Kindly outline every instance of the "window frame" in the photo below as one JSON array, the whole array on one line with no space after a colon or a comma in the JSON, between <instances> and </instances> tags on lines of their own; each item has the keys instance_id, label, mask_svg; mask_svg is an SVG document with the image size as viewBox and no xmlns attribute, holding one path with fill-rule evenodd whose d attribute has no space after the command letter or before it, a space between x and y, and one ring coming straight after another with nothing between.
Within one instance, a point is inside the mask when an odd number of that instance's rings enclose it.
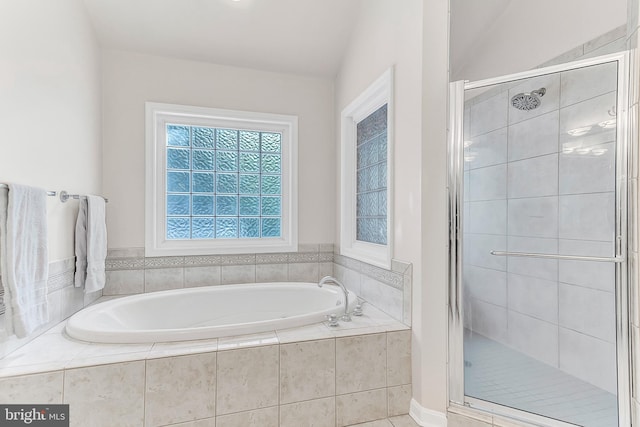
<instances>
[{"instance_id":1,"label":"window frame","mask_svg":"<svg viewBox=\"0 0 640 427\"><path fill-rule=\"evenodd\" d=\"M393 181L394 113L393 90L394 70L390 67L362 93L347 106L341 113L341 179L340 254L383 268L390 269L393 255L393 204L394 196ZM377 244L357 240L357 198L357 124L385 104L387 105L387 245Z\"/></svg>"},{"instance_id":2,"label":"window frame","mask_svg":"<svg viewBox=\"0 0 640 427\"><path fill-rule=\"evenodd\" d=\"M222 109L151 102L145 102L146 165L145 172L145 256L175 256L281 252L296 251L298 244L298 169L297 164L298 120L297 116ZM166 124L181 124L192 126L239 129L269 132L278 132L282 134L281 152L282 158L282 187L281 236L277 238L223 238L201 239L166 239Z\"/></svg>"}]
</instances>

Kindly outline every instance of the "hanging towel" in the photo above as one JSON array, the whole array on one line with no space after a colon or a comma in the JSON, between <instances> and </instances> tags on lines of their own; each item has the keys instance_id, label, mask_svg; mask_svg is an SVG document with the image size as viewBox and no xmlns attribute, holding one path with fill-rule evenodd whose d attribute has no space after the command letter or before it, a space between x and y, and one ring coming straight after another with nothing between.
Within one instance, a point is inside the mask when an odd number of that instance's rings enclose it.
<instances>
[{"instance_id":1,"label":"hanging towel","mask_svg":"<svg viewBox=\"0 0 640 427\"><path fill-rule=\"evenodd\" d=\"M78 288L84 288L86 280L87 270L87 199L82 197L79 201L79 207L75 230L75 244L76 266L74 281L74 286Z\"/></svg>"},{"instance_id":2,"label":"hanging towel","mask_svg":"<svg viewBox=\"0 0 640 427\"><path fill-rule=\"evenodd\" d=\"M107 252L106 208L105 200L101 196L87 196L86 247L87 262L85 288L85 293L95 292L104 288L106 280L105 273L105 263Z\"/></svg>"},{"instance_id":3,"label":"hanging towel","mask_svg":"<svg viewBox=\"0 0 640 427\"><path fill-rule=\"evenodd\" d=\"M15 184L8 184L9 192L0 192L0 266L5 295L6 317L5 329L7 334L14 334L19 338L25 337L49 321L47 297L48 261L47 240L46 190Z\"/></svg>"}]
</instances>

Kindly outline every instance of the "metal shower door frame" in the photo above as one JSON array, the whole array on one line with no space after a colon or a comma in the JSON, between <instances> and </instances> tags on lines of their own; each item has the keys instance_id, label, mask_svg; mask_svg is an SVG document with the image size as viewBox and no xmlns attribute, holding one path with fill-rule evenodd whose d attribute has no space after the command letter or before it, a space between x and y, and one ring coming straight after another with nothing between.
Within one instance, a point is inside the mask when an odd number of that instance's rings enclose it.
<instances>
[{"instance_id":1,"label":"metal shower door frame","mask_svg":"<svg viewBox=\"0 0 640 427\"><path fill-rule=\"evenodd\" d=\"M450 83L448 162L449 257L449 298L448 305L449 325L448 344L449 406L453 409L463 407L480 415L494 414L538 425L569 426L574 425L538 415L465 396L464 391L464 372L462 300L462 277L463 195L462 191L464 167L464 138L463 129L465 91L550 74L606 63L618 62L616 150L616 224L615 267L617 376L619 427L631 426L631 363L629 295L634 295L637 284L629 282L628 248L634 243L635 236L629 235L628 214L631 187L628 172L632 146L629 113L629 52L617 53L474 82L460 81Z\"/></svg>"}]
</instances>

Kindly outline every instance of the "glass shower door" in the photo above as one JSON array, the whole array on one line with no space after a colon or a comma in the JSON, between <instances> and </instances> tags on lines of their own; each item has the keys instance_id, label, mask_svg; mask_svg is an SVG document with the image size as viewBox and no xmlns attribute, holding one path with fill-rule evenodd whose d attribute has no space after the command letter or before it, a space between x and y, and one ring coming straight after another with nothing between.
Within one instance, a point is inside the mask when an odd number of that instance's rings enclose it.
<instances>
[{"instance_id":1,"label":"glass shower door","mask_svg":"<svg viewBox=\"0 0 640 427\"><path fill-rule=\"evenodd\" d=\"M495 411L555 423L568 423L592 427L613 427L618 425L618 353L622 322L617 322L626 305L620 306L624 275L624 249L626 230L624 174L626 158L618 113L624 105L620 88L621 60L607 60L543 71L525 78L515 78L492 84L468 84L465 90L458 187L462 222L458 231L462 256L459 268L463 360L464 404Z\"/></svg>"}]
</instances>

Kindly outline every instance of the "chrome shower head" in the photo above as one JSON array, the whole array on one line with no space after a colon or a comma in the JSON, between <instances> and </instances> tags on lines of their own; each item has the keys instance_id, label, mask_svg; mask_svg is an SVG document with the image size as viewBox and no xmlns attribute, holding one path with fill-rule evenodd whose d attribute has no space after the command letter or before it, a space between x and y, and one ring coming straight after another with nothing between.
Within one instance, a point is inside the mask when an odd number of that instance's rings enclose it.
<instances>
[{"instance_id":1,"label":"chrome shower head","mask_svg":"<svg viewBox=\"0 0 640 427\"><path fill-rule=\"evenodd\" d=\"M521 93L514 95L511 99L511 105L516 108L520 110L526 111L534 109L541 105L541 102L540 98L546 93L546 88L540 88L540 89L533 91L529 93Z\"/></svg>"}]
</instances>

